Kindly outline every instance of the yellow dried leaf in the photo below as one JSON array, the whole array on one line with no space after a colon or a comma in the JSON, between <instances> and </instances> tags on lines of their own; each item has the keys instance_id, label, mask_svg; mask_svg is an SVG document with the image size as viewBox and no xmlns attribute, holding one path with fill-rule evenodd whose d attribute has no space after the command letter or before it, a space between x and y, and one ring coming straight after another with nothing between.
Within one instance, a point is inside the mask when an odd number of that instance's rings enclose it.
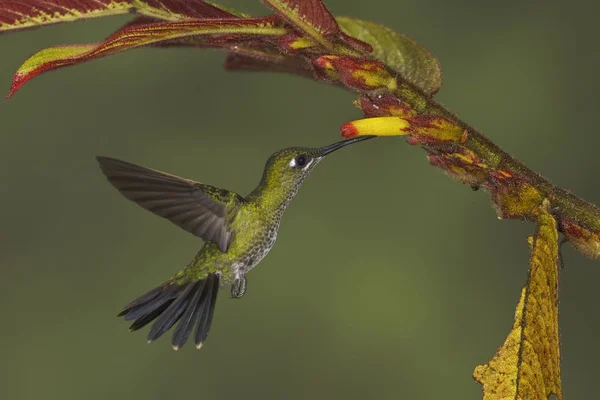
<instances>
[{"instance_id":1,"label":"yellow dried leaf","mask_svg":"<svg viewBox=\"0 0 600 400\"><path fill-rule=\"evenodd\" d=\"M473 376L483 387L483 400L547 400L549 395L554 394L558 400L562 400L562 393L560 375L560 351L558 333L558 236L556 222L544 205L536 211L537 227L535 235L530 241L532 248L528 281L522 292L516 311L514 325L503 345L488 364L476 366Z\"/></svg>"}]
</instances>

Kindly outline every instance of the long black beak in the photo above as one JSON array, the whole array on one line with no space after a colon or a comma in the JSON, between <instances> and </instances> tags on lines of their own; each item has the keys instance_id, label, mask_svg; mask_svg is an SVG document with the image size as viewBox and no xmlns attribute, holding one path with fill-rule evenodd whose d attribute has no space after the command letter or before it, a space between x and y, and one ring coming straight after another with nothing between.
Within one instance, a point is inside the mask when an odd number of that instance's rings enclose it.
<instances>
[{"instance_id":1,"label":"long black beak","mask_svg":"<svg viewBox=\"0 0 600 400\"><path fill-rule=\"evenodd\" d=\"M377 137L375 136L360 136L350 139L341 141L321 148L321 152L320 156L322 157L346 146L351 144L370 139Z\"/></svg>"}]
</instances>

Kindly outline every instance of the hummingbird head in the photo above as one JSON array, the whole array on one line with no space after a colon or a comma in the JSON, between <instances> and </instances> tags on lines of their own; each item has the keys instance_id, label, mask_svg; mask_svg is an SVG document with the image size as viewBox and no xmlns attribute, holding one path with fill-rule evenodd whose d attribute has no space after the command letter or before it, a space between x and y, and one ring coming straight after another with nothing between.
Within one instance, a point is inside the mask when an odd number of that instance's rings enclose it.
<instances>
[{"instance_id":1,"label":"hummingbird head","mask_svg":"<svg viewBox=\"0 0 600 400\"><path fill-rule=\"evenodd\" d=\"M342 141L326 146L319 148L291 147L280 150L273 154L267 161L261 183L257 189L264 194L266 190L275 197L284 197L287 201L291 200L304 180L321 160L329 154L345 146L375 137L376 136L361 136L351 139Z\"/></svg>"}]
</instances>

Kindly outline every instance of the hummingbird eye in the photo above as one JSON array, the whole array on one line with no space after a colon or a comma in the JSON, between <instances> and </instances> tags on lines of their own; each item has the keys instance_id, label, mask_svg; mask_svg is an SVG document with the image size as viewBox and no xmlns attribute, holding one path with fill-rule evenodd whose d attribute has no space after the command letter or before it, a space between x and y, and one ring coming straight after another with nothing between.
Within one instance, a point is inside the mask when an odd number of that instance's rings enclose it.
<instances>
[{"instance_id":1,"label":"hummingbird eye","mask_svg":"<svg viewBox=\"0 0 600 400\"><path fill-rule=\"evenodd\" d=\"M307 161L307 157L304 155L300 155L295 158L295 165L298 167L303 167L306 165Z\"/></svg>"}]
</instances>

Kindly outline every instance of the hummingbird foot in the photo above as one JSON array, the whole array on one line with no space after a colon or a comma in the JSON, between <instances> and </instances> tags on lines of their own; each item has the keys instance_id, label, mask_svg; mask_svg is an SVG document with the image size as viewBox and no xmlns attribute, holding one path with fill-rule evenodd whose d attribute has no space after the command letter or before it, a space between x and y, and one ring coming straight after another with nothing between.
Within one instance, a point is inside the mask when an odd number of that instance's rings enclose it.
<instances>
[{"instance_id":1,"label":"hummingbird foot","mask_svg":"<svg viewBox=\"0 0 600 400\"><path fill-rule=\"evenodd\" d=\"M247 288L247 279L245 275L241 275L240 277L236 278L233 282L231 286L231 294L232 298L234 298L238 299L244 296L245 293Z\"/></svg>"}]
</instances>

